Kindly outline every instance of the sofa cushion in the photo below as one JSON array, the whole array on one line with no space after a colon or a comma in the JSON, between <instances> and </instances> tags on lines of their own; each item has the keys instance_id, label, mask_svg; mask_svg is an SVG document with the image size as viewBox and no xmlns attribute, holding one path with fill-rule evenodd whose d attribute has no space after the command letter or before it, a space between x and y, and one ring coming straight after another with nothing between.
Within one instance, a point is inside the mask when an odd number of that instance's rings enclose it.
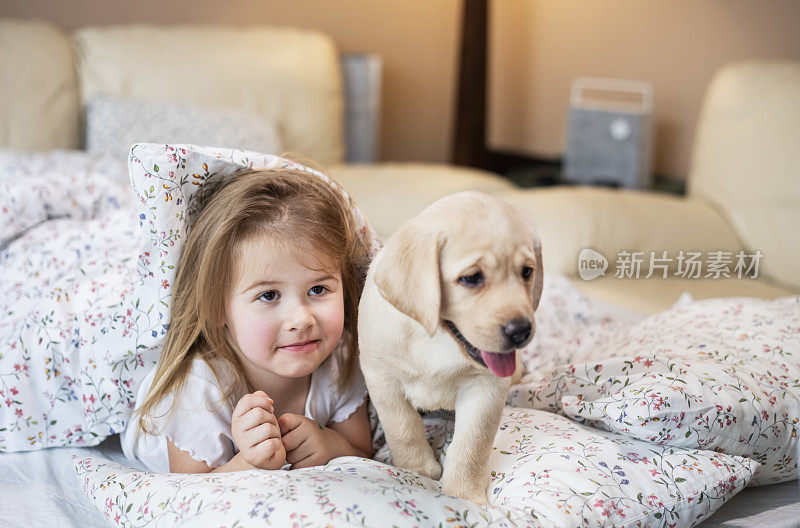
<instances>
[{"instance_id":1,"label":"sofa cushion","mask_svg":"<svg viewBox=\"0 0 800 528\"><path fill-rule=\"evenodd\" d=\"M698 126L688 189L691 196L704 199L717 206L736 231L747 248L763 252L763 273L796 288L800 288L800 245L795 243L800 222L800 75L800 62L776 62L746 62L727 67L720 71L710 84Z\"/></svg>"},{"instance_id":2,"label":"sofa cushion","mask_svg":"<svg viewBox=\"0 0 800 528\"><path fill-rule=\"evenodd\" d=\"M0 124L0 147L27 150L45 150L59 148L76 148L79 143L79 118L77 85L73 65L73 54L68 36L55 26L43 22L3 19L0 22Z\"/></svg>"},{"instance_id":3,"label":"sofa cushion","mask_svg":"<svg viewBox=\"0 0 800 528\"><path fill-rule=\"evenodd\" d=\"M613 276L618 254L622 251L643 251L648 263L651 250L661 257L664 250L672 259L669 270L676 269L678 252L698 251L705 252L722 250L736 252L742 249L734 233L714 209L701 202L659 193L584 187L555 187L551 188L518 190L500 196L530 213L536 221L542 240L544 267L550 272L556 272L575 277L578 272L578 256L583 249L592 249L603 255L609 262L609 274Z\"/></svg>"},{"instance_id":4,"label":"sofa cushion","mask_svg":"<svg viewBox=\"0 0 800 528\"><path fill-rule=\"evenodd\" d=\"M78 73L81 85L81 100L84 106L95 93L215 107L231 107L256 112L278 123L287 151L308 157L324 165L340 162L343 156L342 87L337 50L329 37L315 31L286 28L258 27L239 28L219 26L158 26L139 25L79 29L74 36L78 58Z\"/></svg>"},{"instance_id":5,"label":"sofa cushion","mask_svg":"<svg viewBox=\"0 0 800 528\"><path fill-rule=\"evenodd\" d=\"M275 123L255 113L233 108L209 108L178 103L149 101L139 99L96 94L89 102L86 112L86 136L85 147L89 152L105 154L123 159L127 158L131 145L138 143L182 143L234 148L277 155L283 151L282 143Z\"/></svg>"},{"instance_id":6,"label":"sofa cushion","mask_svg":"<svg viewBox=\"0 0 800 528\"><path fill-rule=\"evenodd\" d=\"M763 299L775 299L792 295L796 292L782 288L762 279L741 278L693 279L674 277L666 279L654 276L649 279L618 279L612 275L587 281L577 277L573 278L573 284L585 295L640 314L649 315L668 308L678 300L684 292L689 292L694 299L707 299L729 297L751 297Z\"/></svg>"},{"instance_id":7,"label":"sofa cushion","mask_svg":"<svg viewBox=\"0 0 800 528\"><path fill-rule=\"evenodd\" d=\"M380 164L364 164L340 165L331 167L330 172L352 195L361 206L377 234L384 240L396 230L400 225L420 212L436 200L448 194L466 190L479 190L493 195L513 190L515 186L509 181L495 174L479 170L436 164L408 163L382 163Z\"/></svg>"}]
</instances>

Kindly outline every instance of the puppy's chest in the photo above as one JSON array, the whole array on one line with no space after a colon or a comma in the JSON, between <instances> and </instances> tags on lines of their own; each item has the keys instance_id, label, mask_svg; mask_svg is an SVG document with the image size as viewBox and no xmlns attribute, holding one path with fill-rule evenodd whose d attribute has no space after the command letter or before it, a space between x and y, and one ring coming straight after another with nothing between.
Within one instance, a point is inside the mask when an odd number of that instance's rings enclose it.
<instances>
[{"instance_id":1,"label":"puppy's chest","mask_svg":"<svg viewBox=\"0 0 800 528\"><path fill-rule=\"evenodd\" d=\"M412 363L411 368L403 370L400 374L406 396L413 405L422 410L454 409L456 396L460 385L466 377L470 377L470 368L460 354L455 343L448 337L444 339L434 339L415 349L412 354Z\"/></svg>"}]
</instances>

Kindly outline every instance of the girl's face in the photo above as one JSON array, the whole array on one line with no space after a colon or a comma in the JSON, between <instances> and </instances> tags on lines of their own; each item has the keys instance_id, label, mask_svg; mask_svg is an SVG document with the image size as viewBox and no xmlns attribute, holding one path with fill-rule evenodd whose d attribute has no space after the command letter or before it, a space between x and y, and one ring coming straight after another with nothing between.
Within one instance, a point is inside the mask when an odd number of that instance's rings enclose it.
<instances>
[{"instance_id":1,"label":"girl's face","mask_svg":"<svg viewBox=\"0 0 800 528\"><path fill-rule=\"evenodd\" d=\"M235 284L226 301L226 323L229 341L243 365L247 379L254 385L275 375L285 378L304 377L317 368L331 353L340 341L344 322L344 309L341 273L335 262L310 247L303 251L287 251L285 246L268 235L255 235L242 242L234 254Z\"/></svg>"}]
</instances>

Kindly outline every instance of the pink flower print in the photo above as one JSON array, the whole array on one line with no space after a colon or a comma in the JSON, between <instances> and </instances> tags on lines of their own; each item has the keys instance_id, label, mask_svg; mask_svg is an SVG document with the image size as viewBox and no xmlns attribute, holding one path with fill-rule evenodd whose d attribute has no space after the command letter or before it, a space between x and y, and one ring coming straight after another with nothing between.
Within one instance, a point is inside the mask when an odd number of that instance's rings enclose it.
<instances>
[{"instance_id":1,"label":"pink flower print","mask_svg":"<svg viewBox=\"0 0 800 528\"><path fill-rule=\"evenodd\" d=\"M15 412L16 416L20 417L23 416L23 410L18 408Z\"/></svg>"},{"instance_id":2,"label":"pink flower print","mask_svg":"<svg viewBox=\"0 0 800 528\"><path fill-rule=\"evenodd\" d=\"M169 282L165 279L166 280L162 280L162 284L161 285L163 289L168 289L169 287Z\"/></svg>"}]
</instances>

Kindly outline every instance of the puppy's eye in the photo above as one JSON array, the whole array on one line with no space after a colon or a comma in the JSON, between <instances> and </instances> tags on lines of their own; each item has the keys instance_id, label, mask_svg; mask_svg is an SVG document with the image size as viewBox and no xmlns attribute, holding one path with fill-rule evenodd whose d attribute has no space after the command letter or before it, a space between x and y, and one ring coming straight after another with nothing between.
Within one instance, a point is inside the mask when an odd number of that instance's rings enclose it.
<instances>
[{"instance_id":1,"label":"puppy's eye","mask_svg":"<svg viewBox=\"0 0 800 528\"><path fill-rule=\"evenodd\" d=\"M479 286L484 283L484 278L482 272L477 272L470 275L459 277L458 282L463 285L469 287L474 287Z\"/></svg>"},{"instance_id":2,"label":"puppy's eye","mask_svg":"<svg viewBox=\"0 0 800 528\"><path fill-rule=\"evenodd\" d=\"M533 271L532 267L528 266L524 266L522 269L522 278L527 281L531 276Z\"/></svg>"}]
</instances>

